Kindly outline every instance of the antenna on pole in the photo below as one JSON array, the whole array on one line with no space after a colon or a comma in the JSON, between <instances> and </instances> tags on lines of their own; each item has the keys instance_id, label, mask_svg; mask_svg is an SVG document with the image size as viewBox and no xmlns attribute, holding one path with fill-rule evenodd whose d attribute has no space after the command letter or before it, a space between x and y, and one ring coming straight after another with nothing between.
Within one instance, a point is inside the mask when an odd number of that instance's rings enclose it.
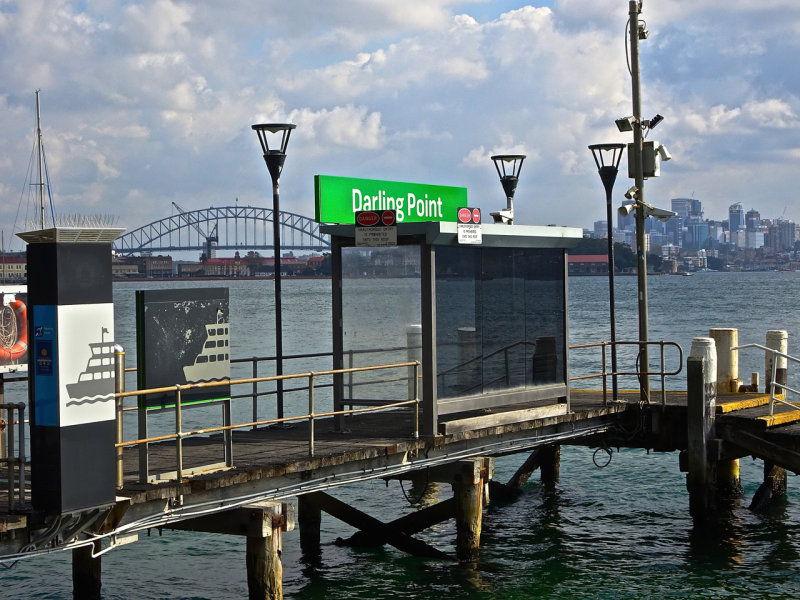
<instances>
[{"instance_id":1,"label":"antenna on pole","mask_svg":"<svg viewBox=\"0 0 800 600\"><path fill-rule=\"evenodd\" d=\"M45 182L44 160L42 138L40 111L40 89L35 90L36 104L36 124L37 136L36 140L37 144L38 170L38 195L40 219L39 220L40 229L44 230L45 226L44 186Z\"/></svg>"}]
</instances>

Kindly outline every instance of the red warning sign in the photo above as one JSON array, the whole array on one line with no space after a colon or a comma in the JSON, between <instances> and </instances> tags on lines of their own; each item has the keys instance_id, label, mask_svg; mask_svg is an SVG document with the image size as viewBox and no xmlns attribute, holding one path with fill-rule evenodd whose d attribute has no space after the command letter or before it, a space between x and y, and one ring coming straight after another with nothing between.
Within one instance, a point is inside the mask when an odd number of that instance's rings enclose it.
<instances>
[{"instance_id":1,"label":"red warning sign","mask_svg":"<svg viewBox=\"0 0 800 600\"><path fill-rule=\"evenodd\" d=\"M377 212L373 211L361 211L356 214L356 225L364 227L371 227L377 225L380 221L380 217Z\"/></svg>"},{"instance_id":2,"label":"red warning sign","mask_svg":"<svg viewBox=\"0 0 800 600\"><path fill-rule=\"evenodd\" d=\"M382 224L385 226L391 226L395 224L396 220L396 215L395 211L391 210L384 210L381 215Z\"/></svg>"},{"instance_id":3,"label":"red warning sign","mask_svg":"<svg viewBox=\"0 0 800 600\"><path fill-rule=\"evenodd\" d=\"M473 222L477 224L481 223L481 213L479 208L476 208L472 209L472 218Z\"/></svg>"},{"instance_id":4,"label":"red warning sign","mask_svg":"<svg viewBox=\"0 0 800 600\"><path fill-rule=\"evenodd\" d=\"M472 212L469 208L463 207L458 209L457 213L458 221L462 223L469 223L472 218Z\"/></svg>"}]
</instances>

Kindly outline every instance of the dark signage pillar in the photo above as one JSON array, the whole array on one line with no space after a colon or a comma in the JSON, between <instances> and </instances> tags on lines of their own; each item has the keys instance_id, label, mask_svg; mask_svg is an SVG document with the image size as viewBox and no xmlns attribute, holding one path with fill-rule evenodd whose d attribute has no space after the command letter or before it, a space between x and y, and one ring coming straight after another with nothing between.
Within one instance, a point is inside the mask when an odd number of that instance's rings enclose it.
<instances>
[{"instance_id":1,"label":"dark signage pillar","mask_svg":"<svg viewBox=\"0 0 800 600\"><path fill-rule=\"evenodd\" d=\"M29 394L31 410L32 507L48 514L62 514L110 504L115 501L116 473L115 460L115 401L114 334L111 261L111 243L123 230L115 228L57 228L18 234L27 243L30 360L29 367Z\"/></svg>"}]
</instances>

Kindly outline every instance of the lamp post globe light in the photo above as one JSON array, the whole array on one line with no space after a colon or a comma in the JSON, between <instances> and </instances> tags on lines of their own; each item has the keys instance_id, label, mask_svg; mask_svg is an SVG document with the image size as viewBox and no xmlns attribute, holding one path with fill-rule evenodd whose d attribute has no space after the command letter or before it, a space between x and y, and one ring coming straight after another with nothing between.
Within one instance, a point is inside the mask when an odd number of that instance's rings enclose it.
<instances>
[{"instance_id":1,"label":"lamp post globe light","mask_svg":"<svg viewBox=\"0 0 800 600\"><path fill-rule=\"evenodd\" d=\"M296 124L284 124L269 123L265 124L256 124L251 127L257 134L263 153L263 157L271 177L273 197L272 217L273 223L273 247L275 336L276 376L283 375L281 280L280 208L279 203L279 180L286 157L286 150L291 132L296 128ZM280 420L284 417L283 396L283 381L279 378L276 382L277 406L277 416ZM279 146L270 148L269 139L280 140Z\"/></svg>"},{"instance_id":2,"label":"lamp post globe light","mask_svg":"<svg viewBox=\"0 0 800 600\"><path fill-rule=\"evenodd\" d=\"M609 143L607 144L595 144L589 146L598 169L599 174L606 193L606 199L608 254L609 299L610 307L610 334L611 348L613 401L618 399L617 359L616 350L615 294L614 287L614 262L612 204L612 191L618 172L618 167L625 147L624 143Z\"/></svg>"},{"instance_id":3,"label":"lamp post globe light","mask_svg":"<svg viewBox=\"0 0 800 600\"><path fill-rule=\"evenodd\" d=\"M513 200L516 188L518 183L521 167L526 155L512 155L495 155L491 157L500 178L501 184L506 195L507 203L506 209L490 213L493 218L495 223L500 223L513 224Z\"/></svg>"}]
</instances>

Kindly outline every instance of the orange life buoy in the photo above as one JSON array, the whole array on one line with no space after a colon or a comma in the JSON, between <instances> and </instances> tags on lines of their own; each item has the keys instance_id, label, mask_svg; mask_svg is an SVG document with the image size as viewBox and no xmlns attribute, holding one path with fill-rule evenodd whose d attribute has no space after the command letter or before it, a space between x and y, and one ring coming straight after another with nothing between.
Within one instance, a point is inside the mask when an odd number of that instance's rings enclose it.
<instances>
[{"instance_id":1,"label":"orange life buoy","mask_svg":"<svg viewBox=\"0 0 800 600\"><path fill-rule=\"evenodd\" d=\"M8 362L15 361L24 356L28 348L27 313L26 305L20 300L13 300L8 305L14 310L17 322L18 337L14 345L9 348L0 348L0 360Z\"/></svg>"}]
</instances>

